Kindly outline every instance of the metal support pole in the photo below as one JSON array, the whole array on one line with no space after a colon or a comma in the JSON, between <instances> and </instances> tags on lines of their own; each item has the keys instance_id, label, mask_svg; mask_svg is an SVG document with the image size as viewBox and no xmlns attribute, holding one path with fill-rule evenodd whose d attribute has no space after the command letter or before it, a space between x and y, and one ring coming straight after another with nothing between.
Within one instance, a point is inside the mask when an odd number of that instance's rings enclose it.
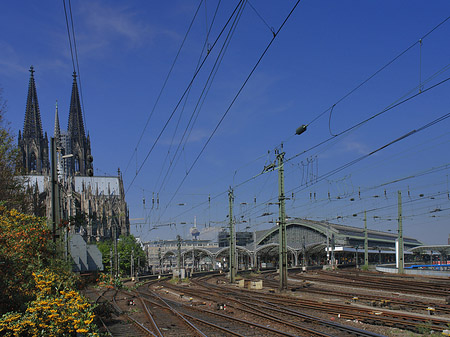
<instances>
[{"instance_id":1,"label":"metal support pole","mask_svg":"<svg viewBox=\"0 0 450 337\"><path fill-rule=\"evenodd\" d=\"M328 227L326 231L327 241L327 246L326 250L327 249L326 253L327 261L327 265L330 265L330 247L329 240L330 242L329 237L329 229Z\"/></svg>"},{"instance_id":2,"label":"metal support pole","mask_svg":"<svg viewBox=\"0 0 450 337\"><path fill-rule=\"evenodd\" d=\"M119 275L119 260L118 256L117 237L117 229L115 223L112 223L113 236L113 240L114 258L114 276L116 279Z\"/></svg>"},{"instance_id":3,"label":"metal support pole","mask_svg":"<svg viewBox=\"0 0 450 337\"><path fill-rule=\"evenodd\" d=\"M111 280L113 277L113 252L111 247L110 249L110 264Z\"/></svg>"},{"instance_id":4,"label":"metal support pole","mask_svg":"<svg viewBox=\"0 0 450 337\"><path fill-rule=\"evenodd\" d=\"M254 269L259 271L258 262L257 264L257 259L256 242L256 230L254 230L253 233L253 247L254 251L253 267Z\"/></svg>"},{"instance_id":5,"label":"metal support pole","mask_svg":"<svg viewBox=\"0 0 450 337\"><path fill-rule=\"evenodd\" d=\"M366 270L368 267L368 239L367 220L367 215L365 210L364 213L364 232L365 236L364 243L364 247L365 251L364 256L364 266Z\"/></svg>"},{"instance_id":6,"label":"metal support pole","mask_svg":"<svg viewBox=\"0 0 450 337\"><path fill-rule=\"evenodd\" d=\"M136 281L139 281L139 277L140 263L140 256L138 256L137 261L137 267L135 272L136 276Z\"/></svg>"},{"instance_id":7,"label":"metal support pole","mask_svg":"<svg viewBox=\"0 0 450 337\"><path fill-rule=\"evenodd\" d=\"M119 276L117 276L120 280L120 254L117 254L117 265L118 269L117 274Z\"/></svg>"},{"instance_id":8,"label":"metal support pole","mask_svg":"<svg viewBox=\"0 0 450 337\"><path fill-rule=\"evenodd\" d=\"M403 248L404 250L403 241L403 236L402 215L402 204L401 191L398 191L398 243L399 247L398 251L399 255L399 265L398 270L399 274L403 274L404 272L404 257Z\"/></svg>"},{"instance_id":9,"label":"metal support pole","mask_svg":"<svg viewBox=\"0 0 450 337\"><path fill-rule=\"evenodd\" d=\"M134 248L132 248L131 255L130 273L130 277L133 278L134 278Z\"/></svg>"},{"instance_id":10,"label":"metal support pole","mask_svg":"<svg viewBox=\"0 0 450 337\"><path fill-rule=\"evenodd\" d=\"M161 251L161 247L158 247L158 253L159 269L159 274L163 273L162 272L162 264Z\"/></svg>"},{"instance_id":11,"label":"metal support pole","mask_svg":"<svg viewBox=\"0 0 450 337\"><path fill-rule=\"evenodd\" d=\"M182 266L181 255L181 236L179 235L177 235L177 262L178 274L178 278L181 279L181 270Z\"/></svg>"},{"instance_id":12,"label":"metal support pole","mask_svg":"<svg viewBox=\"0 0 450 337\"><path fill-rule=\"evenodd\" d=\"M287 254L286 231L285 201L284 188L284 164L283 162L285 153L277 151L278 169L279 173L278 178L279 176L279 275L280 283L279 285L280 291L287 290Z\"/></svg>"},{"instance_id":13,"label":"metal support pole","mask_svg":"<svg viewBox=\"0 0 450 337\"><path fill-rule=\"evenodd\" d=\"M236 270L236 263L235 252L236 248L235 243L235 234L233 216L233 208L234 198L233 189L230 188L229 193L229 217L230 243L229 260L230 268L229 266L230 276L230 283L234 283L235 282Z\"/></svg>"},{"instance_id":14,"label":"metal support pole","mask_svg":"<svg viewBox=\"0 0 450 337\"><path fill-rule=\"evenodd\" d=\"M306 245L305 236L303 236L302 243L302 266L304 271L306 267L307 266L306 251Z\"/></svg>"},{"instance_id":15,"label":"metal support pole","mask_svg":"<svg viewBox=\"0 0 450 337\"><path fill-rule=\"evenodd\" d=\"M59 190L57 170L57 153L55 138L51 137L51 205L52 209L51 213L52 219L52 232L53 242L56 243L57 233L57 226L60 222L60 203Z\"/></svg>"}]
</instances>

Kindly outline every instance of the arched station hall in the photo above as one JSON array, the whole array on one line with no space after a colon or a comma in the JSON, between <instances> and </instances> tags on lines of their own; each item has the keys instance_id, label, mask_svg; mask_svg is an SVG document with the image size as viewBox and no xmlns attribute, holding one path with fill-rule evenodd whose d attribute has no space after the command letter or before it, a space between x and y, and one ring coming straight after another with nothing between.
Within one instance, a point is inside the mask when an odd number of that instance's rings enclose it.
<instances>
[{"instance_id":1,"label":"arched station hall","mask_svg":"<svg viewBox=\"0 0 450 337\"><path fill-rule=\"evenodd\" d=\"M364 249L365 233L363 228L335 224L323 221L315 221L303 219L291 219L286 225L288 260L288 267L324 265L333 261L336 265L354 264L359 265L364 264ZM279 248L278 225L273 228L253 233L255 240L245 246L236 246L236 253L239 270L254 268L278 267ZM182 263L183 268L192 268L196 271L228 268L229 247L198 247L194 245L190 247L181 249ZM367 233L368 239L368 252L369 264L376 264L395 263L395 248L397 235L393 233L372 230L368 229ZM162 256L161 267L166 271L177 267L177 248L165 251ZM412 261L418 257L408 250L423 245L419 240L408 237L403 237L404 244L405 262Z\"/></svg>"}]
</instances>

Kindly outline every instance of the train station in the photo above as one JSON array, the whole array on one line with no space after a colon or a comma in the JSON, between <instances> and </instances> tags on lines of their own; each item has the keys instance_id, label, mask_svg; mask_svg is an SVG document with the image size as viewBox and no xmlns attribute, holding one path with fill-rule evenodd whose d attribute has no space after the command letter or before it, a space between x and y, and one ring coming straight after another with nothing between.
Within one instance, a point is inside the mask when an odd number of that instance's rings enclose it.
<instances>
[{"instance_id":1,"label":"train station","mask_svg":"<svg viewBox=\"0 0 450 337\"><path fill-rule=\"evenodd\" d=\"M316 221L298 218L289 220L286 225L288 267L306 267L329 265L350 265L359 266L364 264L365 246L365 237L367 233L368 264L373 265L396 264L396 244L398 234L373 230L349 226L322 221ZM145 247L150 267L153 273L165 273L177 267L177 257L179 248L183 267L196 271L227 269L229 256L229 235L227 231L220 232L218 240L202 240L198 239L186 240L163 240L145 243ZM236 232L236 253L239 269L244 270L252 268L257 269L272 267L277 268L279 250L278 225L266 230L251 232ZM410 263L428 262L428 264L438 261L446 261L449 250L448 246L431 247L425 246L417 239L409 237L403 237L405 262ZM434 251L430 256L429 249Z\"/></svg>"}]
</instances>

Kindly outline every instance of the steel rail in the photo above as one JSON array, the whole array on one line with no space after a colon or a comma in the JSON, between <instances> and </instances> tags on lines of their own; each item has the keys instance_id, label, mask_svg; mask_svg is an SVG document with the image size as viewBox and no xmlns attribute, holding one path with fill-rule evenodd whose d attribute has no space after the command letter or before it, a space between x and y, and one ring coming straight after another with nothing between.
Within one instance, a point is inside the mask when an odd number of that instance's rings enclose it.
<instances>
[{"instance_id":1,"label":"steel rail","mask_svg":"<svg viewBox=\"0 0 450 337\"><path fill-rule=\"evenodd\" d=\"M375 333L343 325L333 322L322 319L314 316L296 312L295 316L312 322L316 324L319 324L339 330L360 336L370 336L377 337L384 336ZM292 314L292 312L285 310L276 305L276 308L272 308L276 304L271 304L273 306L269 307L265 306L264 308L280 312L285 314L287 313ZM253 308L250 304L244 303L238 299L234 298L233 301L235 301L242 305L252 309L260 311L263 315L267 313L257 309ZM255 296L248 296L246 293L242 296L247 296L246 300L254 301L256 300L264 303L264 301L256 299ZM284 300L280 300L281 304L286 305L286 299L282 299ZM278 320L285 321L275 316L274 316ZM286 324L291 324L291 323L286 321ZM216 286L211 285L212 289ZM253 304L259 306L261 305L255 304ZM302 328L304 327L298 326Z\"/></svg>"},{"instance_id":2,"label":"steel rail","mask_svg":"<svg viewBox=\"0 0 450 337\"><path fill-rule=\"evenodd\" d=\"M201 310L197 308L193 307L187 307L184 305L181 306L191 309L190 310L198 311L202 313L206 313L224 318L228 320L235 321L242 323L248 326L254 326L267 331L285 336L296 336L289 333L284 332L264 326L257 323L252 322L225 315L211 311L207 310ZM238 333L234 332L216 324L202 320L202 319L195 317L186 313L180 313L180 315L186 316L202 322L217 329L229 332L237 336L243 336ZM147 298L143 299L155 305L162 306L162 305L151 300ZM319 336L326 336L330 337L332 335L316 335Z\"/></svg>"},{"instance_id":3,"label":"steel rail","mask_svg":"<svg viewBox=\"0 0 450 337\"><path fill-rule=\"evenodd\" d=\"M152 292L153 297L154 296L164 303L170 311L180 318L191 328L199 335L203 337L207 337L204 333L188 320L184 317L176 310L169 305L164 299L154 292Z\"/></svg>"},{"instance_id":4,"label":"steel rail","mask_svg":"<svg viewBox=\"0 0 450 337\"><path fill-rule=\"evenodd\" d=\"M358 307L346 307L327 302L326 305L335 309L335 311L330 310L330 307L325 310L323 309L324 302L318 302L310 300L306 300L302 299L302 301L286 298L280 299L279 297L271 296L267 294L263 295L254 293L250 296L243 291L240 290L241 296L247 296L247 300L254 300L258 297L277 302L282 305L290 304L314 310L324 311L330 314L341 315L341 318L345 312L346 318L359 319L363 318L368 321L374 322L375 321L388 323L396 325L407 326L415 330L425 324L427 325L431 323L433 328L440 329L447 326L449 321L439 319L430 317L426 318L420 316L409 314L402 314L385 311L381 312L391 317L376 315L369 315L374 310ZM218 288L217 286L210 284L201 284L201 286L212 289ZM347 309L351 311L351 313L343 311ZM234 290L235 293L240 291L239 290ZM275 302L271 305L277 305Z\"/></svg>"},{"instance_id":5,"label":"steel rail","mask_svg":"<svg viewBox=\"0 0 450 337\"><path fill-rule=\"evenodd\" d=\"M317 324L318 323L324 326L329 327L345 332L358 336L377 337L385 337L379 334L348 326L346 326L333 322L322 319L314 316L301 313L297 312L294 316L310 321ZM292 315L293 313L288 310L278 307L273 308L273 307L259 305L257 304L252 304L258 307L266 309L271 310L284 314L288 313ZM267 313L260 309L256 309L249 304L243 303L239 303L242 305L257 311L267 314ZM294 324L286 321L277 317L281 321L286 322L286 324ZM326 336L330 336L327 334L320 334Z\"/></svg>"},{"instance_id":6,"label":"steel rail","mask_svg":"<svg viewBox=\"0 0 450 337\"><path fill-rule=\"evenodd\" d=\"M127 314L125 314L128 320L130 320L133 324L139 328L147 334L153 337L159 337L156 335L151 331L147 328L141 323L136 320L129 315Z\"/></svg>"},{"instance_id":7,"label":"steel rail","mask_svg":"<svg viewBox=\"0 0 450 337\"><path fill-rule=\"evenodd\" d=\"M161 331L153 318L153 317L145 303L143 299L140 296L138 297L145 310L145 312L152 325L154 329L157 333L158 337L164 337Z\"/></svg>"}]
</instances>

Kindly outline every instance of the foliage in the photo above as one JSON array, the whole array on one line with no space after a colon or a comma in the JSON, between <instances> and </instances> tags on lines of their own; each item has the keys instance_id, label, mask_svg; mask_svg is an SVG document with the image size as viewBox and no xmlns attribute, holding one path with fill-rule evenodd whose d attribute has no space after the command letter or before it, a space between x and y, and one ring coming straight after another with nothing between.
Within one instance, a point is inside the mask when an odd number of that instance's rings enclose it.
<instances>
[{"instance_id":1,"label":"foliage","mask_svg":"<svg viewBox=\"0 0 450 337\"><path fill-rule=\"evenodd\" d=\"M363 265L361 267L362 272L363 271L369 271L369 266Z\"/></svg>"},{"instance_id":2,"label":"foliage","mask_svg":"<svg viewBox=\"0 0 450 337\"><path fill-rule=\"evenodd\" d=\"M30 303L24 313L9 312L0 319L0 333L7 336L77 336L78 333L87 336L98 336L97 328L93 322L94 318L93 307L86 299L82 298L78 292L72 290L72 280L70 275L58 274L46 268L43 272L33 273L36 292L36 299Z\"/></svg>"},{"instance_id":3,"label":"foliage","mask_svg":"<svg viewBox=\"0 0 450 337\"><path fill-rule=\"evenodd\" d=\"M6 112L6 104L2 97L2 92L0 88L0 203L12 208L18 209L26 213L30 211L31 202L29 196L26 194L24 180L16 175L18 167L20 167L20 159L18 147L9 128L9 123L5 120L4 115Z\"/></svg>"},{"instance_id":4,"label":"foliage","mask_svg":"<svg viewBox=\"0 0 450 337\"><path fill-rule=\"evenodd\" d=\"M23 214L14 209L10 210L3 205L0 205L0 336L76 336L80 334L87 336L98 336L94 322L93 308L75 289L78 281L70 269L69 265L56 254L51 234L47 227L45 219Z\"/></svg>"},{"instance_id":5,"label":"foliage","mask_svg":"<svg viewBox=\"0 0 450 337\"><path fill-rule=\"evenodd\" d=\"M12 310L17 310L33 297L34 282L31 276L34 271L50 264L53 259L53 245L51 239L51 233L48 229L46 224L45 219L23 214L14 209L10 210L0 204L0 314Z\"/></svg>"},{"instance_id":6,"label":"foliage","mask_svg":"<svg viewBox=\"0 0 450 337\"><path fill-rule=\"evenodd\" d=\"M118 253L120 257L120 271L121 275L129 275L131 270L131 256L133 250L133 257L135 269L142 268L145 266L145 254L141 246L137 243L136 238L132 235L121 235L118 240L117 247ZM105 240L107 241L98 242L97 245L102 255L106 273L111 273L110 264L111 252L114 252L113 241L111 240ZM140 264L138 267L138 260Z\"/></svg>"}]
</instances>

